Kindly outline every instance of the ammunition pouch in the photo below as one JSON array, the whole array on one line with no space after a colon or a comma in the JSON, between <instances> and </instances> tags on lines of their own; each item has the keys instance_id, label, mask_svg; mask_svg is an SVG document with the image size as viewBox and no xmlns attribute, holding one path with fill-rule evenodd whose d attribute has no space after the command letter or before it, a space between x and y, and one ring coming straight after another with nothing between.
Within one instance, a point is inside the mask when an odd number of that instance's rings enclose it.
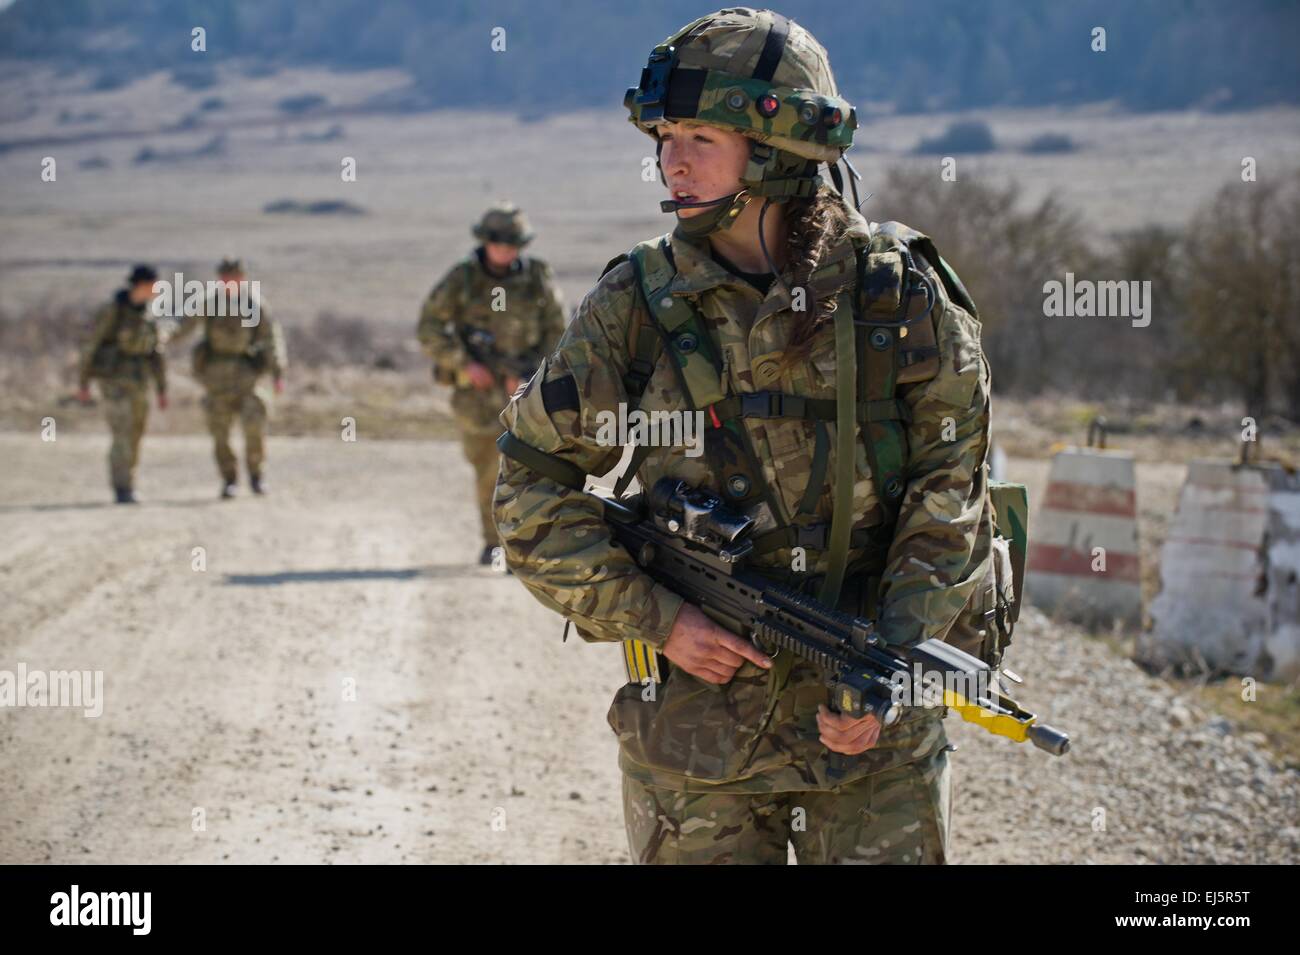
<instances>
[{"instance_id":1,"label":"ammunition pouch","mask_svg":"<svg viewBox=\"0 0 1300 955\"><path fill-rule=\"evenodd\" d=\"M994 601L995 614L993 622L997 637L996 646L991 648L992 658L999 662L1011 640L1018 609L1018 594L1015 587L1012 567L1011 542L998 534L993 538L991 560L993 565Z\"/></svg>"},{"instance_id":2,"label":"ammunition pouch","mask_svg":"<svg viewBox=\"0 0 1300 955\"><path fill-rule=\"evenodd\" d=\"M1027 497L1024 485L990 481L986 506L981 519L980 544L987 547L989 552L988 569L977 590L943 639L947 642L995 667L999 665L1010 642L1019 613L1027 534L1025 518L1027 511Z\"/></svg>"}]
</instances>

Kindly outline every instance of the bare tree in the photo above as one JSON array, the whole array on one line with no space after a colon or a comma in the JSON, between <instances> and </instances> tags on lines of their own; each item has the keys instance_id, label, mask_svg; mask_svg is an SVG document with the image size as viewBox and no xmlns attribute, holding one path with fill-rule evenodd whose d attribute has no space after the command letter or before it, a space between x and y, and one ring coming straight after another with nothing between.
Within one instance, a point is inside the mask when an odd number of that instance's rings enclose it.
<instances>
[{"instance_id":1,"label":"bare tree","mask_svg":"<svg viewBox=\"0 0 1300 955\"><path fill-rule=\"evenodd\" d=\"M1233 183L1225 187L1191 219L1185 239L1187 310L1184 345L1191 366L1205 381L1221 384L1242 403L1245 413L1258 419L1275 410L1295 420L1300 413L1300 320L1296 296L1300 289L1300 175L1299 171L1279 181Z\"/></svg>"}]
</instances>

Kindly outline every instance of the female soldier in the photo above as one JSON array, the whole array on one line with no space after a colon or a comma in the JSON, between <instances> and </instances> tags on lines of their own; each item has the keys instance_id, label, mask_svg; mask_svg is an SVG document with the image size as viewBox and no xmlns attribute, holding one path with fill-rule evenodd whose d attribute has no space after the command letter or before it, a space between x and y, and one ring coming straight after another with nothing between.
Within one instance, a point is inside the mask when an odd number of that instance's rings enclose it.
<instances>
[{"instance_id":1,"label":"female soldier","mask_svg":"<svg viewBox=\"0 0 1300 955\"><path fill-rule=\"evenodd\" d=\"M656 48L627 102L633 122L655 139L676 229L616 260L586 297L555 352L503 413L502 464L494 512L509 565L539 601L569 618L588 641L624 641L630 682L616 694L608 719L619 738L626 825L633 858L643 862L786 862L789 841L801 862L945 862L950 786L942 708L915 707L883 733L878 720L831 713L820 670L785 653L770 657L651 579L611 537L595 503L581 493L583 475L609 473L622 456L596 422L623 409L699 413L706 423L704 455L654 442L638 447L631 464L643 488L667 475L709 490L756 519L754 569L875 620L885 640L902 645L946 635L982 585L990 547L980 528L987 493L988 377L972 303L925 237L895 223L870 225L816 174L824 161L839 184L838 160L851 143L856 114L838 95L825 51L807 31L776 13L739 8L695 20ZM831 752L853 758L831 773Z\"/></svg>"}]
</instances>

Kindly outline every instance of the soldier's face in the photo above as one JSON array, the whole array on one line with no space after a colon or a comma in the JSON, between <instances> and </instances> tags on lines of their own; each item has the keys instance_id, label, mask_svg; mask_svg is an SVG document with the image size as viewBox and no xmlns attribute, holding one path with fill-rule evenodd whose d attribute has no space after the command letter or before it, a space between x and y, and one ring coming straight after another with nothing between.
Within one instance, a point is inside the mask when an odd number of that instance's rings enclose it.
<instances>
[{"instance_id":1,"label":"soldier's face","mask_svg":"<svg viewBox=\"0 0 1300 955\"><path fill-rule=\"evenodd\" d=\"M662 146L660 161L671 198L677 201L696 202L714 200L737 192L742 188L740 180L748 161L750 150L750 140L738 132L687 122L676 122L659 127L659 136ZM710 211L704 208L679 210L678 216L687 218Z\"/></svg>"},{"instance_id":2,"label":"soldier's face","mask_svg":"<svg viewBox=\"0 0 1300 955\"><path fill-rule=\"evenodd\" d=\"M243 273L237 272L227 272L219 274L218 279L224 283L225 290L228 292L234 292L238 290L239 283L244 279Z\"/></svg>"},{"instance_id":3,"label":"soldier's face","mask_svg":"<svg viewBox=\"0 0 1300 955\"><path fill-rule=\"evenodd\" d=\"M485 255L490 265L498 269L508 268L519 257L519 247L503 243L487 242L484 245Z\"/></svg>"},{"instance_id":4,"label":"soldier's face","mask_svg":"<svg viewBox=\"0 0 1300 955\"><path fill-rule=\"evenodd\" d=\"M131 302L136 305L144 305L149 303L155 297L154 288L155 280L144 280L133 284L130 289L128 294Z\"/></svg>"}]
</instances>

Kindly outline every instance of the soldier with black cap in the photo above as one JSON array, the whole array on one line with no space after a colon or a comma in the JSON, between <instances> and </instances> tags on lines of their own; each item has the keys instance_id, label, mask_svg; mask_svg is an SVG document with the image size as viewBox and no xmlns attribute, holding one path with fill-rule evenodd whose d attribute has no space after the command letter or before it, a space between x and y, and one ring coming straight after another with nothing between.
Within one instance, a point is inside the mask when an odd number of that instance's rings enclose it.
<instances>
[{"instance_id":1,"label":"soldier with black cap","mask_svg":"<svg viewBox=\"0 0 1300 955\"><path fill-rule=\"evenodd\" d=\"M160 410L167 408L165 359L160 349L157 324L146 306L154 299L157 271L148 265L136 265L128 276L127 285L96 313L92 330L81 349L77 398L84 403L90 402L89 382L93 378L99 379L112 437L109 461L111 482L118 504L135 504L134 478L141 440L148 416L148 381L153 380Z\"/></svg>"}]
</instances>

